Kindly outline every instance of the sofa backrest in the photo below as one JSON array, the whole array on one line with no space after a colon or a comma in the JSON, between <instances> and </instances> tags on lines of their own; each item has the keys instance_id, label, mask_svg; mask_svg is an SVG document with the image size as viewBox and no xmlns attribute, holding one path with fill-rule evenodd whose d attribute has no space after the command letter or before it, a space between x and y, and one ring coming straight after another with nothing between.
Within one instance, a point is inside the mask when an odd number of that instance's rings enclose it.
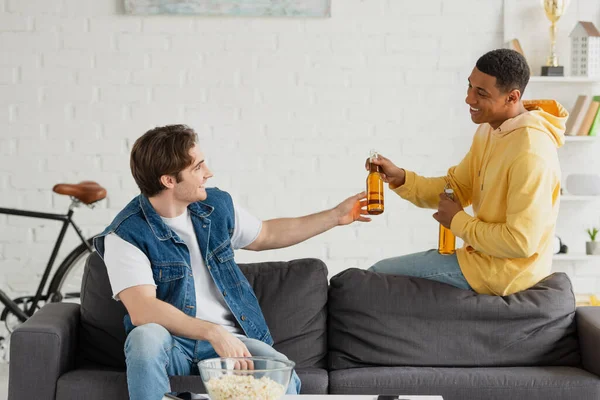
<instances>
[{"instance_id":1,"label":"sofa backrest","mask_svg":"<svg viewBox=\"0 0 600 400\"><path fill-rule=\"evenodd\" d=\"M380 274L358 269L349 269L331 278L328 305L329 368L333 370L369 366L424 366L457 367L578 365L580 361L575 322L575 300L570 281L565 273L555 273L528 290L502 297L478 294L426 279Z\"/></svg>"},{"instance_id":2,"label":"sofa backrest","mask_svg":"<svg viewBox=\"0 0 600 400\"><path fill-rule=\"evenodd\" d=\"M300 259L287 262L269 262L250 264L239 264L240 268L252 285L275 342L274 348L295 362L298 368L311 367L325 368L327 364L327 315L328 273L326 265L322 261L315 259Z\"/></svg>"},{"instance_id":3,"label":"sofa backrest","mask_svg":"<svg viewBox=\"0 0 600 400\"><path fill-rule=\"evenodd\" d=\"M287 262L269 262L253 264L239 264L240 268L251 284L259 301L275 343L274 347L296 363L298 367L325 367L327 355L326 310L328 284L326 265L319 260L313 259L304 259ZM91 362L112 367L125 368L125 362L123 349L125 338L123 319L126 311L122 303L112 299L112 292L104 263L97 253L93 253L87 260L83 279L81 295L81 328L79 352L83 362Z\"/></svg>"},{"instance_id":4,"label":"sofa backrest","mask_svg":"<svg viewBox=\"0 0 600 400\"><path fill-rule=\"evenodd\" d=\"M86 362L92 362L111 367L125 368L124 345L126 335L123 323L123 318L126 314L126 310L122 303L115 301L112 297L112 291L109 281L106 267L98 253L94 252L88 258L86 264L82 281L81 300L80 333L78 355Z\"/></svg>"}]
</instances>

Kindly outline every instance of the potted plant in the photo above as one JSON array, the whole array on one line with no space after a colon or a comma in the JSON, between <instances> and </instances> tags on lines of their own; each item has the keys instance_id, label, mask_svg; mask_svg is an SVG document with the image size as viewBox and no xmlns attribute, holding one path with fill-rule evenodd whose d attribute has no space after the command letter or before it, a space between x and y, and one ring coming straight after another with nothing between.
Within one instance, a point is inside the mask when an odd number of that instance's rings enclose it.
<instances>
[{"instance_id":1,"label":"potted plant","mask_svg":"<svg viewBox=\"0 0 600 400\"><path fill-rule=\"evenodd\" d=\"M586 254L591 255L600 255L600 242L596 242L595 240L597 235L599 231L598 228L593 228L587 229L587 232L590 238L590 241L586 242Z\"/></svg>"}]
</instances>

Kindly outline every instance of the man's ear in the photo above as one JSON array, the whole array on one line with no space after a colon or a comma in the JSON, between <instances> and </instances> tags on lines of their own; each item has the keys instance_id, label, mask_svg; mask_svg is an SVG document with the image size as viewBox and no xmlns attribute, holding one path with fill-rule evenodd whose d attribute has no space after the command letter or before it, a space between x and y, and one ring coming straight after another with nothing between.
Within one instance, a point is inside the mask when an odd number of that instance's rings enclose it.
<instances>
[{"instance_id":1,"label":"man's ear","mask_svg":"<svg viewBox=\"0 0 600 400\"><path fill-rule=\"evenodd\" d=\"M521 94L520 90L516 89L512 89L508 94L506 101L507 104L515 104L519 102L521 98Z\"/></svg>"},{"instance_id":2,"label":"man's ear","mask_svg":"<svg viewBox=\"0 0 600 400\"><path fill-rule=\"evenodd\" d=\"M161 181L162 185L169 189L174 187L176 183L176 179L174 176L168 175L162 175L160 178L160 183Z\"/></svg>"}]
</instances>

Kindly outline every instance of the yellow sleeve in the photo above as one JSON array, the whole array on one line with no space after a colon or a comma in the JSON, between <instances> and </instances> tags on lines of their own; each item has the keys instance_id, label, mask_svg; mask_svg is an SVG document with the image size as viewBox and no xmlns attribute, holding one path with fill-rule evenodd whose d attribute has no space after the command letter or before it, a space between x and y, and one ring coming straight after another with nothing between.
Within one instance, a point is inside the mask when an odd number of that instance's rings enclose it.
<instances>
[{"instance_id":1,"label":"yellow sleeve","mask_svg":"<svg viewBox=\"0 0 600 400\"><path fill-rule=\"evenodd\" d=\"M440 177L422 177L411 171L405 170L406 174L405 182L401 187L388 186L397 194L419 207L437 209L439 202L439 194L443 192L446 185L449 184L464 207L471 205L472 191L471 160L471 152L470 150L459 164L450 168L446 176Z\"/></svg>"},{"instance_id":2,"label":"yellow sleeve","mask_svg":"<svg viewBox=\"0 0 600 400\"><path fill-rule=\"evenodd\" d=\"M469 206L472 202L472 193L474 178L472 175L473 169L471 165L472 161L471 151L469 151L458 165L449 169L447 176L447 180L454 192L463 207Z\"/></svg>"},{"instance_id":3,"label":"yellow sleeve","mask_svg":"<svg viewBox=\"0 0 600 400\"><path fill-rule=\"evenodd\" d=\"M528 154L517 159L509 169L507 200L506 223L495 223L485 222L469 215L462 211L455 215L451 223L452 232L478 251L498 258L527 258L532 256L538 249L549 216L552 212L553 204L553 198L556 194L558 178L548 169L545 161L540 156Z\"/></svg>"}]
</instances>

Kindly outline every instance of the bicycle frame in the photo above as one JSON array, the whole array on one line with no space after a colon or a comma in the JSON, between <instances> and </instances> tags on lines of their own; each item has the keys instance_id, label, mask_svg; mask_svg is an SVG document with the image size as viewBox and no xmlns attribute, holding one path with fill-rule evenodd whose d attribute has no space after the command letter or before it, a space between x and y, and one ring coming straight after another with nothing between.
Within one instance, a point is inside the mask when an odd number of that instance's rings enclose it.
<instances>
[{"instance_id":1,"label":"bicycle frame","mask_svg":"<svg viewBox=\"0 0 600 400\"><path fill-rule=\"evenodd\" d=\"M4 291L0 290L0 301L8 308L23 322L29 318L34 312L38 303L42 297L42 293L50 275L53 266L65 236L67 230L70 224L74 228L81 241L92 251L92 248L83 235L80 229L75 223L72 218L75 209L80 203L78 200L74 199L69 207L68 214L61 214L45 213L33 211L3 208L0 208L0 214L37 218L40 219L62 221L62 227L43 274L42 278L29 307L24 312L13 300L8 297Z\"/></svg>"}]
</instances>

